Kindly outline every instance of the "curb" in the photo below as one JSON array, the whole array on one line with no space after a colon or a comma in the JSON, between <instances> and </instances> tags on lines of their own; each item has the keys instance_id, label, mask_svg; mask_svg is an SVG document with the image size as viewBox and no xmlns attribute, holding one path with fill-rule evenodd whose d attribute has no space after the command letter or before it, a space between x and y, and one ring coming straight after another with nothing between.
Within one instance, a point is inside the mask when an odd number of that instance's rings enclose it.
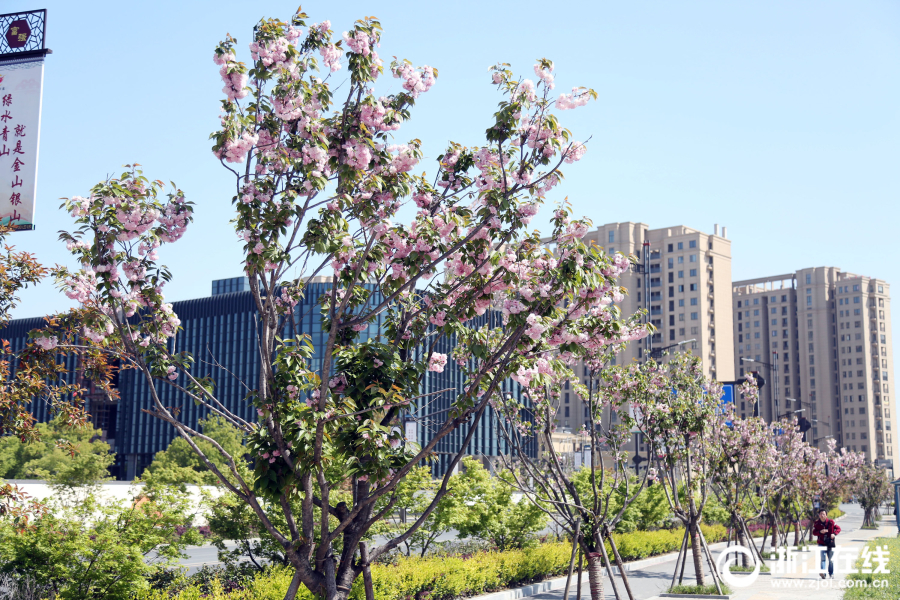
<instances>
[{"instance_id":1,"label":"curb","mask_svg":"<svg viewBox=\"0 0 900 600\"><path fill-rule=\"evenodd\" d=\"M495 592L489 594L472 597L468 600L513 600L530 597L541 593L564 589L567 577L563 576L524 586ZM677 559L678 552L674 552L636 561L627 562L623 565L626 572L636 571L641 569ZM708 546L712 550L726 547L726 542L719 542ZM613 566L613 573L620 574L617 566ZM576 588L573 580L572 591ZM710 596L703 596L703 598L713 598ZM583 581L587 580L585 575ZM727 595L722 597L728 599Z\"/></svg>"}]
</instances>

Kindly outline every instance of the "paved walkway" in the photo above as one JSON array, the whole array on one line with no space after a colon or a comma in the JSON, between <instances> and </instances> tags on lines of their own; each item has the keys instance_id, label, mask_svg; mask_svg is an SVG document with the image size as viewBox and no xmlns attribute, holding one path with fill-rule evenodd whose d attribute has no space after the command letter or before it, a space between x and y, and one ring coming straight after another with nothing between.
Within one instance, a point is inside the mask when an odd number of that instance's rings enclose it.
<instances>
[{"instance_id":1,"label":"paved walkway","mask_svg":"<svg viewBox=\"0 0 900 600\"><path fill-rule=\"evenodd\" d=\"M839 571L845 567L841 559L836 565L835 578L823 580L815 573L801 573L791 576L760 575L752 586L733 590L732 600L794 600L814 598L818 600L840 600L844 592L840 586L846 575ZM842 509L848 514L840 521L842 532L839 537L841 547L858 550L869 540L879 536L895 536L898 530L891 519L883 518L881 530L860 530L863 514L858 505L842 505ZM636 600L649 600L667 589L670 584L675 564L673 560L629 573L628 578ZM533 596L533 600L563 600L563 591L554 591ZM607 577L604 582L605 600L616 600ZM685 584L693 580L693 568L690 560L685 570ZM585 573L582 588L582 600L590 600ZM799 555L807 557L811 569L818 557L806 553ZM574 580L569 600L576 600ZM623 598L627 598L622 589L621 579L616 580ZM714 558L718 558L718 552L713 551Z\"/></svg>"}]
</instances>

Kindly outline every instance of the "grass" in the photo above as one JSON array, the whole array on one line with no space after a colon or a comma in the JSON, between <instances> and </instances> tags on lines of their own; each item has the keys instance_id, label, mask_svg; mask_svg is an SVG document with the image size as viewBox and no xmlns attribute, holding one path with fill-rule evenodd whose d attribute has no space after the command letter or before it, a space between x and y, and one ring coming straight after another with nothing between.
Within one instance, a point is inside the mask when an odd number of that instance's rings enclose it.
<instances>
[{"instance_id":1,"label":"grass","mask_svg":"<svg viewBox=\"0 0 900 600\"><path fill-rule=\"evenodd\" d=\"M729 571L736 573L745 573L753 572L755 568L753 567L746 567L738 565L729 565ZM760 566L760 572L769 572L770 568L764 564Z\"/></svg>"},{"instance_id":2,"label":"grass","mask_svg":"<svg viewBox=\"0 0 900 600\"><path fill-rule=\"evenodd\" d=\"M889 574L870 574L852 573L847 578L847 588L844 595L843 600L897 600L900 583L900 537L895 538L877 538L867 543L866 547L871 554L877 546L886 547L889 558L887 568ZM861 556L855 566L856 571L861 569L863 561ZM870 568L874 569L878 563L872 559ZM879 580L879 587L875 587L874 582ZM854 582L850 588L850 581ZM861 582L866 582L864 586Z\"/></svg>"},{"instance_id":3,"label":"grass","mask_svg":"<svg viewBox=\"0 0 900 600\"><path fill-rule=\"evenodd\" d=\"M668 593L676 594L707 595L720 595L716 588L715 584L703 586L695 585L676 585L671 588ZM729 595L732 591L726 586L722 584L722 595Z\"/></svg>"}]
</instances>

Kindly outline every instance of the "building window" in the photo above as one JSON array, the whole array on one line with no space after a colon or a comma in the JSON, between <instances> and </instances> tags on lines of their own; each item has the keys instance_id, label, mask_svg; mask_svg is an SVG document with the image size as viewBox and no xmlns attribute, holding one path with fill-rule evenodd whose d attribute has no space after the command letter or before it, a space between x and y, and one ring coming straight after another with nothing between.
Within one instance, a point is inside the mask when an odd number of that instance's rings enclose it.
<instances>
[{"instance_id":1,"label":"building window","mask_svg":"<svg viewBox=\"0 0 900 600\"><path fill-rule=\"evenodd\" d=\"M678 242L677 245L677 249L679 250L683 250L683 242Z\"/></svg>"},{"instance_id":2,"label":"building window","mask_svg":"<svg viewBox=\"0 0 900 600\"><path fill-rule=\"evenodd\" d=\"M698 320L699 316L698 317L699 313L695 312L692 312L691 315L691 320Z\"/></svg>"},{"instance_id":3,"label":"building window","mask_svg":"<svg viewBox=\"0 0 900 600\"><path fill-rule=\"evenodd\" d=\"M692 240L690 241L689 242L689 248L695 248L697 247L697 243L696 240Z\"/></svg>"},{"instance_id":4,"label":"building window","mask_svg":"<svg viewBox=\"0 0 900 600\"><path fill-rule=\"evenodd\" d=\"M615 241L615 232L613 231L609 231L608 234L608 243L614 243Z\"/></svg>"},{"instance_id":5,"label":"building window","mask_svg":"<svg viewBox=\"0 0 900 600\"><path fill-rule=\"evenodd\" d=\"M693 306L697 306L698 304L698 299L696 298L691 298L690 301L690 305Z\"/></svg>"},{"instance_id":6,"label":"building window","mask_svg":"<svg viewBox=\"0 0 900 600\"><path fill-rule=\"evenodd\" d=\"M806 274L806 283L807 285L811 284L811 274Z\"/></svg>"},{"instance_id":7,"label":"building window","mask_svg":"<svg viewBox=\"0 0 900 600\"><path fill-rule=\"evenodd\" d=\"M673 250L673 244L668 244L667 249L667 251L671 253Z\"/></svg>"},{"instance_id":8,"label":"building window","mask_svg":"<svg viewBox=\"0 0 900 600\"><path fill-rule=\"evenodd\" d=\"M678 291L679 293L683 293L684 291L684 285L678 285Z\"/></svg>"},{"instance_id":9,"label":"building window","mask_svg":"<svg viewBox=\"0 0 900 600\"><path fill-rule=\"evenodd\" d=\"M697 275L697 269L690 269L690 277L696 277Z\"/></svg>"},{"instance_id":10,"label":"building window","mask_svg":"<svg viewBox=\"0 0 900 600\"><path fill-rule=\"evenodd\" d=\"M669 257L667 261L668 268L670 269L674 268L674 258ZM671 249L671 244L670 247Z\"/></svg>"},{"instance_id":11,"label":"building window","mask_svg":"<svg viewBox=\"0 0 900 600\"><path fill-rule=\"evenodd\" d=\"M697 284L692 283L691 285L690 283L689 290L692 291L697 291Z\"/></svg>"},{"instance_id":12,"label":"building window","mask_svg":"<svg viewBox=\"0 0 900 600\"><path fill-rule=\"evenodd\" d=\"M812 298L811 296L807 296L806 298L807 302L807 306L811 306L812 304Z\"/></svg>"},{"instance_id":13,"label":"building window","mask_svg":"<svg viewBox=\"0 0 900 600\"><path fill-rule=\"evenodd\" d=\"M694 254L690 254L692 255L689 255L689 262L694 263L696 263L698 258L698 255Z\"/></svg>"},{"instance_id":14,"label":"building window","mask_svg":"<svg viewBox=\"0 0 900 600\"><path fill-rule=\"evenodd\" d=\"M678 301L678 305L679 307L683 307L685 306L684 299L679 299Z\"/></svg>"},{"instance_id":15,"label":"building window","mask_svg":"<svg viewBox=\"0 0 900 600\"><path fill-rule=\"evenodd\" d=\"M683 264L684 260L684 256L683 255L677 257L677 263L679 264Z\"/></svg>"}]
</instances>

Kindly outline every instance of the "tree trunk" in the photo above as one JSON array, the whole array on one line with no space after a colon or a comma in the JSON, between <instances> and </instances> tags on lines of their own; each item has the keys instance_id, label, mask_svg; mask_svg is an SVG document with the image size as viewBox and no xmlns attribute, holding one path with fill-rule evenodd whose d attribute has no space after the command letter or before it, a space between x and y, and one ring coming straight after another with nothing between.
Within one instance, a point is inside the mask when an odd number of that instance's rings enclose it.
<instances>
[{"instance_id":1,"label":"tree trunk","mask_svg":"<svg viewBox=\"0 0 900 600\"><path fill-rule=\"evenodd\" d=\"M375 600L371 571L369 562L368 551L366 542L361 542L359 546L360 548L360 556L362 564L364 584L366 600Z\"/></svg>"},{"instance_id":2,"label":"tree trunk","mask_svg":"<svg viewBox=\"0 0 900 600\"><path fill-rule=\"evenodd\" d=\"M579 547L578 552L577 564L576 597L577 600L581 600L582 594L582 584L583 562L583 556L581 547Z\"/></svg>"},{"instance_id":3,"label":"tree trunk","mask_svg":"<svg viewBox=\"0 0 900 600\"><path fill-rule=\"evenodd\" d=\"M738 522L735 528L736 530L737 541L738 545L747 548L746 537L740 522ZM741 565L744 567L749 567L749 558L746 554L742 553L741 555Z\"/></svg>"},{"instance_id":4,"label":"tree trunk","mask_svg":"<svg viewBox=\"0 0 900 600\"><path fill-rule=\"evenodd\" d=\"M799 526L799 521L795 521L794 524L794 545L795 547L799 546L800 539Z\"/></svg>"},{"instance_id":5,"label":"tree trunk","mask_svg":"<svg viewBox=\"0 0 900 600\"><path fill-rule=\"evenodd\" d=\"M592 552L587 554L589 585L591 600L604 600L603 579L602 567L603 568L601 553L597 552Z\"/></svg>"},{"instance_id":6,"label":"tree trunk","mask_svg":"<svg viewBox=\"0 0 900 600\"><path fill-rule=\"evenodd\" d=\"M702 550L699 533L699 523L693 518L690 523L691 539L691 547L696 578L696 584L704 587L705 583L704 573L702 565Z\"/></svg>"},{"instance_id":7,"label":"tree trunk","mask_svg":"<svg viewBox=\"0 0 900 600\"><path fill-rule=\"evenodd\" d=\"M567 579L563 596L564 600L569 600L569 594L574 568L580 533L580 526L581 518L579 517L577 521L573 536L572 547Z\"/></svg>"},{"instance_id":8,"label":"tree trunk","mask_svg":"<svg viewBox=\"0 0 900 600\"><path fill-rule=\"evenodd\" d=\"M295 568L294 574L291 582L284 598L284 600L294 600L299 590L302 583L300 577L300 570Z\"/></svg>"},{"instance_id":9,"label":"tree trunk","mask_svg":"<svg viewBox=\"0 0 900 600\"><path fill-rule=\"evenodd\" d=\"M622 579L626 592L631 600L635 599L634 598L628 579L623 562L617 549L615 542L611 533L607 533L608 537L619 571L619 574Z\"/></svg>"}]
</instances>

